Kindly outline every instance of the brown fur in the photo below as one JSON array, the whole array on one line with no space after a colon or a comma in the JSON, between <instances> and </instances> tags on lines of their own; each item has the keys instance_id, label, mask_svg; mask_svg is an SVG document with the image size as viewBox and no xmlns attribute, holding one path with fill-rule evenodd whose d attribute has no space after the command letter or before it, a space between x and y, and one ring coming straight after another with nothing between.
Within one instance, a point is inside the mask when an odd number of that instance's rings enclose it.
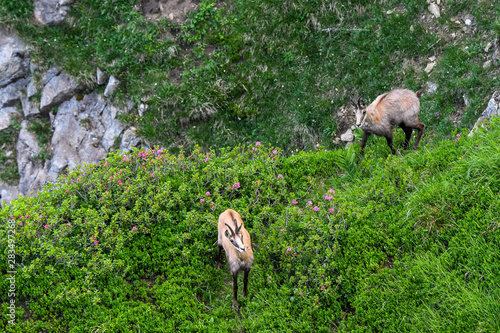
<instances>
[{"instance_id":1,"label":"brown fur","mask_svg":"<svg viewBox=\"0 0 500 333\"><path fill-rule=\"evenodd\" d=\"M237 292L238 288L237 283L237 277L240 272L244 272L244 278L243 297L247 296L248 275L254 261L253 252L251 245L251 239L249 233L244 227L244 225L240 215L234 210L228 209L219 216L218 229L218 249L216 261L217 269L220 269L220 253L223 247L226 254L227 262L228 267L233 277L233 308L237 308ZM237 221L237 225L240 229L238 234L235 238L242 237L239 240L235 239L235 243L239 244L241 240L246 251L242 252L238 251L226 235L226 231L231 235L231 229L236 233L235 219ZM231 227L230 229L227 225Z\"/></svg>"},{"instance_id":2,"label":"brown fur","mask_svg":"<svg viewBox=\"0 0 500 333\"><path fill-rule=\"evenodd\" d=\"M417 149L425 127L425 125L419 121L418 116L420 109L419 99L421 96L422 90L415 93L409 90L403 89L397 89L384 94L380 95L366 108L358 100L357 104L351 100L351 102L355 108L356 120L356 125L363 130L363 138L361 144L361 153L363 153L368 137L372 134L385 137L394 155L396 151L393 146L393 128L397 126L401 127L405 133L405 139L404 148L408 147L413 128L419 131L413 149Z\"/></svg>"}]
</instances>

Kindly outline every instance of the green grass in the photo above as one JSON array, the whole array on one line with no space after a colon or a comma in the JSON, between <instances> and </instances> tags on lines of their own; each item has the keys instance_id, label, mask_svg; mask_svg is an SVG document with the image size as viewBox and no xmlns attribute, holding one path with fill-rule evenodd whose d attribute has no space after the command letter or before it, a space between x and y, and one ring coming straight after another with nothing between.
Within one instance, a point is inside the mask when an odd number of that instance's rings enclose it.
<instances>
[{"instance_id":1,"label":"green grass","mask_svg":"<svg viewBox=\"0 0 500 333\"><path fill-rule=\"evenodd\" d=\"M205 153L198 149L189 154L172 155L154 150L111 155L98 166L88 165L80 166L44 189L37 197L20 199L0 212L0 219L15 219L16 249L17 327L7 326L7 262L1 262L0 296L3 304L0 327L15 332L39 330L86 332L90 330L163 332L168 331L333 331L497 331L499 320L499 226L500 216L499 145L500 125L497 118L489 132L482 131L473 137L454 132L443 141L423 142L419 151L403 151L395 157L389 153L384 140L373 140L358 164L359 149L303 152L286 157L281 149L270 146L242 146ZM240 212L251 235L255 262L250 274L249 297L239 300L242 317L231 311L231 280L227 268L215 271L217 216L229 206ZM7 223L0 228L1 243L7 256ZM326 201L325 193L335 198Z\"/></svg>"}]
</instances>

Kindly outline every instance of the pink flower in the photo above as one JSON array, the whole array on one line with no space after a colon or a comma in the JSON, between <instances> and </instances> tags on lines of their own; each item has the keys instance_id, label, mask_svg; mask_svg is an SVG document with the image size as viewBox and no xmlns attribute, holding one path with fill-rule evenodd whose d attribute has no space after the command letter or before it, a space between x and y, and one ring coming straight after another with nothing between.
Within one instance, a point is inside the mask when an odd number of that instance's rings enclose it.
<instances>
[{"instance_id":1,"label":"pink flower","mask_svg":"<svg viewBox=\"0 0 500 333\"><path fill-rule=\"evenodd\" d=\"M120 170L120 173L123 173L123 170Z\"/></svg>"},{"instance_id":2,"label":"pink flower","mask_svg":"<svg viewBox=\"0 0 500 333\"><path fill-rule=\"evenodd\" d=\"M256 144L256 146L260 146L261 144L261 142L257 141Z\"/></svg>"},{"instance_id":3,"label":"pink flower","mask_svg":"<svg viewBox=\"0 0 500 333\"><path fill-rule=\"evenodd\" d=\"M210 196L210 192L206 192L206 196Z\"/></svg>"},{"instance_id":4,"label":"pink flower","mask_svg":"<svg viewBox=\"0 0 500 333\"><path fill-rule=\"evenodd\" d=\"M338 210L338 213L341 213L341 210Z\"/></svg>"},{"instance_id":5,"label":"pink flower","mask_svg":"<svg viewBox=\"0 0 500 333\"><path fill-rule=\"evenodd\" d=\"M23 222L20 222L20 225L23 226Z\"/></svg>"},{"instance_id":6,"label":"pink flower","mask_svg":"<svg viewBox=\"0 0 500 333\"><path fill-rule=\"evenodd\" d=\"M302 295L304 294L301 292L299 292L300 297Z\"/></svg>"},{"instance_id":7,"label":"pink flower","mask_svg":"<svg viewBox=\"0 0 500 333\"><path fill-rule=\"evenodd\" d=\"M272 152L275 156L276 154L277 156L278 152L277 150L273 150Z\"/></svg>"},{"instance_id":8,"label":"pink flower","mask_svg":"<svg viewBox=\"0 0 500 333\"><path fill-rule=\"evenodd\" d=\"M205 160L205 162L208 162L210 159L208 156Z\"/></svg>"},{"instance_id":9,"label":"pink flower","mask_svg":"<svg viewBox=\"0 0 500 333\"><path fill-rule=\"evenodd\" d=\"M205 202L205 199L200 199L201 204L202 203Z\"/></svg>"},{"instance_id":10,"label":"pink flower","mask_svg":"<svg viewBox=\"0 0 500 333\"><path fill-rule=\"evenodd\" d=\"M286 252L288 253L291 252L292 249L290 248L291 247L287 248Z\"/></svg>"},{"instance_id":11,"label":"pink flower","mask_svg":"<svg viewBox=\"0 0 500 333\"><path fill-rule=\"evenodd\" d=\"M77 181L81 181L79 177L77 180Z\"/></svg>"},{"instance_id":12,"label":"pink flower","mask_svg":"<svg viewBox=\"0 0 500 333\"><path fill-rule=\"evenodd\" d=\"M316 206L312 209L317 212L319 209L320 208Z\"/></svg>"},{"instance_id":13,"label":"pink flower","mask_svg":"<svg viewBox=\"0 0 500 333\"><path fill-rule=\"evenodd\" d=\"M138 230L135 226L131 229L134 231Z\"/></svg>"},{"instance_id":14,"label":"pink flower","mask_svg":"<svg viewBox=\"0 0 500 333\"><path fill-rule=\"evenodd\" d=\"M46 230L47 229L49 228L49 225L46 225L44 226Z\"/></svg>"},{"instance_id":15,"label":"pink flower","mask_svg":"<svg viewBox=\"0 0 500 333\"><path fill-rule=\"evenodd\" d=\"M113 176L112 177L111 175L110 180L113 180Z\"/></svg>"},{"instance_id":16,"label":"pink flower","mask_svg":"<svg viewBox=\"0 0 500 333\"><path fill-rule=\"evenodd\" d=\"M462 136L459 134L456 135L457 139L458 138Z\"/></svg>"},{"instance_id":17,"label":"pink flower","mask_svg":"<svg viewBox=\"0 0 500 333\"><path fill-rule=\"evenodd\" d=\"M158 150L157 153L160 154L162 153L162 150Z\"/></svg>"},{"instance_id":18,"label":"pink flower","mask_svg":"<svg viewBox=\"0 0 500 333\"><path fill-rule=\"evenodd\" d=\"M12 215L10 215L10 218L13 219L15 217Z\"/></svg>"},{"instance_id":19,"label":"pink flower","mask_svg":"<svg viewBox=\"0 0 500 333\"><path fill-rule=\"evenodd\" d=\"M297 255L296 251L295 253L294 251L293 255Z\"/></svg>"},{"instance_id":20,"label":"pink flower","mask_svg":"<svg viewBox=\"0 0 500 333\"><path fill-rule=\"evenodd\" d=\"M287 230L284 228L279 231L284 232Z\"/></svg>"},{"instance_id":21,"label":"pink flower","mask_svg":"<svg viewBox=\"0 0 500 333\"><path fill-rule=\"evenodd\" d=\"M43 215L40 215L40 218L43 218Z\"/></svg>"},{"instance_id":22,"label":"pink flower","mask_svg":"<svg viewBox=\"0 0 500 333\"><path fill-rule=\"evenodd\" d=\"M69 193L68 189L67 191L66 189L65 193Z\"/></svg>"},{"instance_id":23,"label":"pink flower","mask_svg":"<svg viewBox=\"0 0 500 333\"><path fill-rule=\"evenodd\" d=\"M334 194L335 194L335 192L332 188L331 190L330 188L329 193Z\"/></svg>"},{"instance_id":24,"label":"pink flower","mask_svg":"<svg viewBox=\"0 0 500 333\"><path fill-rule=\"evenodd\" d=\"M70 227L71 225L71 223L67 223L67 226Z\"/></svg>"},{"instance_id":25,"label":"pink flower","mask_svg":"<svg viewBox=\"0 0 500 333\"><path fill-rule=\"evenodd\" d=\"M329 210L330 213L333 213L334 211L333 207L332 209L331 207Z\"/></svg>"},{"instance_id":26,"label":"pink flower","mask_svg":"<svg viewBox=\"0 0 500 333\"><path fill-rule=\"evenodd\" d=\"M240 183L238 182L234 184L233 187L234 188L239 188L240 187Z\"/></svg>"},{"instance_id":27,"label":"pink flower","mask_svg":"<svg viewBox=\"0 0 500 333\"><path fill-rule=\"evenodd\" d=\"M292 204L295 205L299 203L295 200L292 200Z\"/></svg>"},{"instance_id":28,"label":"pink flower","mask_svg":"<svg viewBox=\"0 0 500 333\"><path fill-rule=\"evenodd\" d=\"M150 175L151 177L155 177L154 176L151 172Z\"/></svg>"},{"instance_id":29,"label":"pink flower","mask_svg":"<svg viewBox=\"0 0 500 333\"><path fill-rule=\"evenodd\" d=\"M252 147L252 150L255 151L256 149L256 147Z\"/></svg>"},{"instance_id":30,"label":"pink flower","mask_svg":"<svg viewBox=\"0 0 500 333\"><path fill-rule=\"evenodd\" d=\"M278 179L283 178L283 175L279 174L278 177Z\"/></svg>"},{"instance_id":31,"label":"pink flower","mask_svg":"<svg viewBox=\"0 0 500 333\"><path fill-rule=\"evenodd\" d=\"M323 286L322 285L321 290L324 290L326 288Z\"/></svg>"},{"instance_id":32,"label":"pink flower","mask_svg":"<svg viewBox=\"0 0 500 333\"><path fill-rule=\"evenodd\" d=\"M308 201L308 204L309 206L312 205L312 201Z\"/></svg>"},{"instance_id":33,"label":"pink flower","mask_svg":"<svg viewBox=\"0 0 500 333\"><path fill-rule=\"evenodd\" d=\"M327 152L326 148L324 151L325 152Z\"/></svg>"},{"instance_id":34,"label":"pink flower","mask_svg":"<svg viewBox=\"0 0 500 333\"><path fill-rule=\"evenodd\" d=\"M94 245L98 245L99 241L95 240L97 241L94 241Z\"/></svg>"}]
</instances>

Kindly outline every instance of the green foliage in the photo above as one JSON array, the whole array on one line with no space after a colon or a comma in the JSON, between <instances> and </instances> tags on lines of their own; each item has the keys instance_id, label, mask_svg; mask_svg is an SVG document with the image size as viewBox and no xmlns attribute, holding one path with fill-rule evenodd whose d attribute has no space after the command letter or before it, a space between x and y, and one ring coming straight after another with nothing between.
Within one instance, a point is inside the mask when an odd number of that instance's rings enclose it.
<instances>
[{"instance_id":1,"label":"green foliage","mask_svg":"<svg viewBox=\"0 0 500 333\"><path fill-rule=\"evenodd\" d=\"M79 166L46 187L37 197L20 199L0 212L1 220L15 219L16 245L17 332L38 330L87 332L92 330L161 332L174 330L191 331L333 331L373 330L406 331L423 330L498 331L500 286L496 278L500 272L499 243L500 183L499 179L500 149L496 142L500 133L499 121L494 121L490 132L481 131L471 138L455 132L446 140L431 146L424 141L419 151L397 156L378 153L386 142L377 139L368 147L359 165L352 161L358 147L350 150L303 152L287 158L280 149L259 144L203 153L198 147L188 156L182 150L176 156L156 149L111 155L100 164ZM251 236L255 259L249 282L249 297L239 299L242 319L231 310L231 279L227 268L215 270L217 216L228 207L239 211ZM2 304L1 327L8 331L15 329L7 324L7 262L2 260L0 290ZM1 224L0 243L6 254L7 224Z\"/></svg>"},{"instance_id":2,"label":"green foliage","mask_svg":"<svg viewBox=\"0 0 500 333\"><path fill-rule=\"evenodd\" d=\"M51 140L52 134L51 126L50 124L50 120L45 118L41 118L32 121L29 123L27 129L31 132L35 134L37 139L38 144L41 149L40 153L34 157L42 162L51 158L49 151L48 153L48 148Z\"/></svg>"},{"instance_id":3,"label":"green foliage","mask_svg":"<svg viewBox=\"0 0 500 333\"><path fill-rule=\"evenodd\" d=\"M0 131L0 179L4 182L8 183L9 185L13 185L17 180L19 178L18 174L18 170L16 160L16 138L18 137L19 129L20 129L15 122L14 124L6 129ZM11 152L10 156L6 153L9 151Z\"/></svg>"}]
</instances>

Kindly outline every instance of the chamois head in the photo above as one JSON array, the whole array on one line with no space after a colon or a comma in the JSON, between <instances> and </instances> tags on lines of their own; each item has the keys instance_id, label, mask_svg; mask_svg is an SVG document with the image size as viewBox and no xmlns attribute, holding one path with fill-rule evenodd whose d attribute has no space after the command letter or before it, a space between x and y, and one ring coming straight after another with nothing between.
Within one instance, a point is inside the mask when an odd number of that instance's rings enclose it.
<instances>
[{"instance_id":1,"label":"chamois head","mask_svg":"<svg viewBox=\"0 0 500 333\"><path fill-rule=\"evenodd\" d=\"M361 98L361 97L358 98L358 102L356 104L350 96L350 101L354 108L354 110L353 111L356 117L356 127L360 127L365 119L366 115L366 105Z\"/></svg>"},{"instance_id":2,"label":"chamois head","mask_svg":"<svg viewBox=\"0 0 500 333\"><path fill-rule=\"evenodd\" d=\"M228 238L231 243L235 248L235 249L241 253L245 252L245 246L243 242L243 236L241 232L242 223L239 227L236 219L234 219L235 229L234 231L226 222L225 225L229 228L229 232L228 230L226 230L224 235Z\"/></svg>"}]
</instances>

